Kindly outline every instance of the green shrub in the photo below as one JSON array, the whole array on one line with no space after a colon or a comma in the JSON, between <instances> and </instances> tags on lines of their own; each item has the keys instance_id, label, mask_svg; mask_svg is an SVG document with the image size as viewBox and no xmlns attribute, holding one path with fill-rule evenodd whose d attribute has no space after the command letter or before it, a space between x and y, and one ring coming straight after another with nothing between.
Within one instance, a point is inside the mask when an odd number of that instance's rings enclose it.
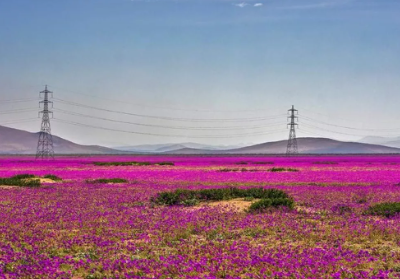
<instances>
[{"instance_id":1,"label":"green shrub","mask_svg":"<svg viewBox=\"0 0 400 279\"><path fill-rule=\"evenodd\" d=\"M32 179L36 177L35 176L30 174L19 174L21 175L16 175L12 177L8 178L0 178L0 185L12 186L31 187L38 187L41 185L39 179Z\"/></svg>"},{"instance_id":2,"label":"green shrub","mask_svg":"<svg viewBox=\"0 0 400 279\"><path fill-rule=\"evenodd\" d=\"M100 183L104 184L109 183L125 183L129 182L125 179L117 178L113 178L109 179L99 179L91 180L87 180L87 183L93 183L91 184Z\"/></svg>"},{"instance_id":3,"label":"green shrub","mask_svg":"<svg viewBox=\"0 0 400 279\"><path fill-rule=\"evenodd\" d=\"M217 170L219 172L236 172L240 170L237 168L225 168Z\"/></svg>"},{"instance_id":4,"label":"green shrub","mask_svg":"<svg viewBox=\"0 0 400 279\"><path fill-rule=\"evenodd\" d=\"M256 164L274 164L274 162L268 161L259 161L255 162L252 163Z\"/></svg>"},{"instance_id":5,"label":"green shrub","mask_svg":"<svg viewBox=\"0 0 400 279\"><path fill-rule=\"evenodd\" d=\"M272 199L266 198L268 199L262 199L252 204L251 205L248 211L251 213L262 213L268 211L273 208L285 207L291 209L295 208L294 207L294 201L290 198L280 198Z\"/></svg>"},{"instance_id":6,"label":"green shrub","mask_svg":"<svg viewBox=\"0 0 400 279\"><path fill-rule=\"evenodd\" d=\"M298 172L299 170L293 168L289 168L287 169L282 167L278 168L276 167L272 167L274 168L268 169L268 171L273 172L286 172L284 171L293 172Z\"/></svg>"},{"instance_id":7,"label":"green shrub","mask_svg":"<svg viewBox=\"0 0 400 279\"><path fill-rule=\"evenodd\" d=\"M59 177L55 175L47 174L49 175L45 175L44 178L53 180L54 181L62 181L62 178Z\"/></svg>"},{"instance_id":8,"label":"green shrub","mask_svg":"<svg viewBox=\"0 0 400 279\"><path fill-rule=\"evenodd\" d=\"M217 170L219 172L256 172L261 170L255 169L250 169L244 168L238 169L240 168L225 168Z\"/></svg>"},{"instance_id":9,"label":"green shrub","mask_svg":"<svg viewBox=\"0 0 400 279\"><path fill-rule=\"evenodd\" d=\"M181 204L185 206L194 206L198 204L200 202L197 199L193 198L194 199L189 199L182 201L182 203Z\"/></svg>"},{"instance_id":10,"label":"green shrub","mask_svg":"<svg viewBox=\"0 0 400 279\"><path fill-rule=\"evenodd\" d=\"M246 165L249 163L245 161L240 161L235 163L237 165Z\"/></svg>"},{"instance_id":11,"label":"green shrub","mask_svg":"<svg viewBox=\"0 0 400 279\"><path fill-rule=\"evenodd\" d=\"M243 168L242 167L241 172L256 172L260 170L256 169L249 169Z\"/></svg>"},{"instance_id":12,"label":"green shrub","mask_svg":"<svg viewBox=\"0 0 400 279\"><path fill-rule=\"evenodd\" d=\"M292 172L297 172L300 170L292 168L288 168L287 171Z\"/></svg>"},{"instance_id":13,"label":"green shrub","mask_svg":"<svg viewBox=\"0 0 400 279\"><path fill-rule=\"evenodd\" d=\"M156 165L165 166L172 166L176 165L172 162L160 162L155 164L158 164Z\"/></svg>"},{"instance_id":14,"label":"green shrub","mask_svg":"<svg viewBox=\"0 0 400 279\"><path fill-rule=\"evenodd\" d=\"M21 174L13 176L12 175L11 179L15 179L19 180L24 179L34 178L35 176L36 175L28 174Z\"/></svg>"},{"instance_id":15,"label":"green shrub","mask_svg":"<svg viewBox=\"0 0 400 279\"><path fill-rule=\"evenodd\" d=\"M287 193L281 190L276 189L272 188L271 189L257 188L251 188L244 190L246 191L243 197L251 197L257 199L273 199L288 198L289 196Z\"/></svg>"},{"instance_id":16,"label":"green shrub","mask_svg":"<svg viewBox=\"0 0 400 279\"><path fill-rule=\"evenodd\" d=\"M369 215L375 215L388 217L392 217L400 213L400 202L391 202L393 203L386 202L388 203L383 203L377 204L370 206L366 212L365 213Z\"/></svg>"},{"instance_id":17,"label":"green shrub","mask_svg":"<svg viewBox=\"0 0 400 279\"><path fill-rule=\"evenodd\" d=\"M284 168L278 168L274 167L270 169L267 171L274 172L283 172L287 170Z\"/></svg>"},{"instance_id":18,"label":"green shrub","mask_svg":"<svg viewBox=\"0 0 400 279\"><path fill-rule=\"evenodd\" d=\"M289 198L288 194L281 190L275 189L253 188L246 189L242 189L234 187L229 188L206 189L194 190L190 190L178 189L174 191L162 192L158 193L157 196L152 198L151 201L157 204L164 205L191 205L192 203L196 204L201 201L215 201L228 200L236 198L265 199L287 199Z\"/></svg>"}]
</instances>

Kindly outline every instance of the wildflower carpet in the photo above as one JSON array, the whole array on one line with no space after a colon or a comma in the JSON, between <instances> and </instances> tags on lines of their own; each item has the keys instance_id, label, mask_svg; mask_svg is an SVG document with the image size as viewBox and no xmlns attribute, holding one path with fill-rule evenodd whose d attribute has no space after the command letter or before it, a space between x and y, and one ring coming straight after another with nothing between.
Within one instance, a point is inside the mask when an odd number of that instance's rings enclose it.
<instances>
[{"instance_id":1,"label":"wildflower carpet","mask_svg":"<svg viewBox=\"0 0 400 279\"><path fill-rule=\"evenodd\" d=\"M61 157L51 161L37 161L29 157L4 157L0 158L0 231L0 278L269 278L400 278L400 205L400 156L254 157L103 156L99 157ZM275 189L291 202L269 208L273 201L262 202L263 210L239 210L235 205L239 200L250 205L259 201L261 196L242 194L264 192L260 190L244 190L251 188ZM176 193L193 193L189 202L164 204L156 201L167 192ZM207 200L204 193L227 193L240 193L235 196L222 196L223 203Z\"/></svg>"}]
</instances>

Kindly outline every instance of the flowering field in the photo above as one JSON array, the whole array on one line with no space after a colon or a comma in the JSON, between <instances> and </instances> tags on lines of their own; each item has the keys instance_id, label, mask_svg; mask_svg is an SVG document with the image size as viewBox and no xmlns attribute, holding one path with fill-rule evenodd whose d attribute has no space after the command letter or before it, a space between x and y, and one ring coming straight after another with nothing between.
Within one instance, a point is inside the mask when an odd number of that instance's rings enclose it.
<instances>
[{"instance_id":1,"label":"flowering field","mask_svg":"<svg viewBox=\"0 0 400 279\"><path fill-rule=\"evenodd\" d=\"M265 157L210 157L104 156L100 157L65 157L50 161L37 161L28 157L0 157L0 177L5 178L20 174L32 174L39 178L49 174L60 177L63 181L43 179L40 187L0 186L0 278L266 278L400 278L400 217L387 218L364 214L370 205L385 202L400 202L400 156ZM181 189L207 189L228 187L249 188L253 187L276 188L286 191L295 201L295 210L281 209L259 214L248 213L245 208L252 201L239 200L203 203L192 206L160 206L149 201L160 192ZM127 182L117 183L96 182L95 179L107 179L118 178ZM143 162L129 165L113 165L109 162ZM284 171L270 171L273 167Z\"/></svg>"}]
</instances>

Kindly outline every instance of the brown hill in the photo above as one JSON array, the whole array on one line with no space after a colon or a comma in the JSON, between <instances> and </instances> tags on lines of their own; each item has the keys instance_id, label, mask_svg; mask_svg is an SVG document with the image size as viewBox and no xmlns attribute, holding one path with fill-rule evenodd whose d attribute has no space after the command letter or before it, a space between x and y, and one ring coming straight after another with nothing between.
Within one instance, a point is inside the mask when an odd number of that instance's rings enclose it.
<instances>
[{"instance_id":1,"label":"brown hill","mask_svg":"<svg viewBox=\"0 0 400 279\"><path fill-rule=\"evenodd\" d=\"M324 138L297 138L298 143L299 153L308 154L383 154L400 153L400 149L396 148L378 145L353 142L345 142ZM185 148L168 152L170 154L208 154L212 153L227 154L283 154L286 152L287 140L282 140L284 141L269 142L250 146L242 148L234 149L223 151L218 151L194 149Z\"/></svg>"},{"instance_id":2,"label":"brown hill","mask_svg":"<svg viewBox=\"0 0 400 279\"><path fill-rule=\"evenodd\" d=\"M39 133L33 133L3 126L0 126L0 154L35 154L36 152ZM100 146L92 145L80 145L53 135L53 139L54 149L56 154L105 154L116 153L121 152L116 150Z\"/></svg>"}]
</instances>

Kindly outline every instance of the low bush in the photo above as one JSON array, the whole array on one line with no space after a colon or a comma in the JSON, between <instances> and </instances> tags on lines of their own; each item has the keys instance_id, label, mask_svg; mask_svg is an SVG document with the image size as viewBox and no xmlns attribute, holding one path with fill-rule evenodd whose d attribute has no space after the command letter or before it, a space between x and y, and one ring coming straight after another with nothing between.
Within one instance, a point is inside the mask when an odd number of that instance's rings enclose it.
<instances>
[{"instance_id":1,"label":"low bush","mask_svg":"<svg viewBox=\"0 0 400 279\"><path fill-rule=\"evenodd\" d=\"M240 170L237 168L225 168L217 170L219 172L237 172Z\"/></svg>"},{"instance_id":2,"label":"low bush","mask_svg":"<svg viewBox=\"0 0 400 279\"><path fill-rule=\"evenodd\" d=\"M39 187L41 184L39 179L34 179L35 177L34 175L28 174L19 174L21 175L16 175L12 177L6 178L0 178L0 185L12 186L29 187Z\"/></svg>"},{"instance_id":3,"label":"low bush","mask_svg":"<svg viewBox=\"0 0 400 279\"><path fill-rule=\"evenodd\" d=\"M294 207L294 203L293 199L289 198L277 198L273 199L265 198L267 199L262 199L251 204L250 208L249 208L248 212L253 213L262 213L271 210L272 208L276 208L285 207L291 209L295 208Z\"/></svg>"},{"instance_id":4,"label":"low bush","mask_svg":"<svg viewBox=\"0 0 400 279\"><path fill-rule=\"evenodd\" d=\"M10 178L14 179L28 179L36 177L34 176L36 175L28 174L18 174L20 175L16 175Z\"/></svg>"},{"instance_id":5,"label":"low bush","mask_svg":"<svg viewBox=\"0 0 400 279\"><path fill-rule=\"evenodd\" d=\"M235 163L237 165L246 165L249 163L245 161L240 161Z\"/></svg>"},{"instance_id":6,"label":"low bush","mask_svg":"<svg viewBox=\"0 0 400 279\"><path fill-rule=\"evenodd\" d=\"M255 164L274 164L274 162L268 161L260 161L256 162L252 162Z\"/></svg>"},{"instance_id":7,"label":"low bush","mask_svg":"<svg viewBox=\"0 0 400 279\"><path fill-rule=\"evenodd\" d=\"M217 170L219 172L256 172L261 170L255 169L250 169L244 168L238 169L240 168L225 168Z\"/></svg>"},{"instance_id":8,"label":"low bush","mask_svg":"<svg viewBox=\"0 0 400 279\"><path fill-rule=\"evenodd\" d=\"M47 174L49 175L45 175L44 178L53 180L54 181L62 181L62 178L59 177L55 175Z\"/></svg>"},{"instance_id":9,"label":"low bush","mask_svg":"<svg viewBox=\"0 0 400 279\"><path fill-rule=\"evenodd\" d=\"M93 183L91 184L100 183L104 184L109 183L125 183L129 182L125 179L117 178L113 178L109 179L99 179L91 180L87 180L87 183Z\"/></svg>"},{"instance_id":10,"label":"low bush","mask_svg":"<svg viewBox=\"0 0 400 279\"><path fill-rule=\"evenodd\" d=\"M278 168L276 167L272 167L274 168L268 169L268 171L273 172L298 172L299 170L292 168L287 168L287 169L282 167Z\"/></svg>"},{"instance_id":11,"label":"low bush","mask_svg":"<svg viewBox=\"0 0 400 279\"><path fill-rule=\"evenodd\" d=\"M156 165L165 166L172 166L176 165L172 162L158 162L160 163L155 163Z\"/></svg>"},{"instance_id":12,"label":"low bush","mask_svg":"<svg viewBox=\"0 0 400 279\"><path fill-rule=\"evenodd\" d=\"M400 202L391 202L393 203L386 202L388 203L383 203L377 204L370 206L366 212L365 213L369 215L375 215L388 217L392 217L399 214L400 212Z\"/></svg>"},{"instance_id":13,"label":"low bush","mask_svg":"<svg viewBox=\"0 0 400 279\"><path fill-rule=\"evenodd\" d=\"M255 169L249 169L243 168L242 167L241 172L256 172L261 170Z\"/></svg>"},{"instance_id":14,"label":"low bush","mask_svg":"<svg viewBox=\"0 0 400 279\"><path fill-rule=\"evenodd\" d=\"M236 198L255 199L269 199L273 200L278 199L290 199L287 193L281 190L275 189L253 188L243 189L232 187L230 188L207 189L195 190L190 190L178 189L174 191L161 192L157 194L157 196L152 198L151 201L157 204L162 205L184 205L188 206L196 204L201 201L215 201L228 200Z\"/></svg>"}]
</instances>

